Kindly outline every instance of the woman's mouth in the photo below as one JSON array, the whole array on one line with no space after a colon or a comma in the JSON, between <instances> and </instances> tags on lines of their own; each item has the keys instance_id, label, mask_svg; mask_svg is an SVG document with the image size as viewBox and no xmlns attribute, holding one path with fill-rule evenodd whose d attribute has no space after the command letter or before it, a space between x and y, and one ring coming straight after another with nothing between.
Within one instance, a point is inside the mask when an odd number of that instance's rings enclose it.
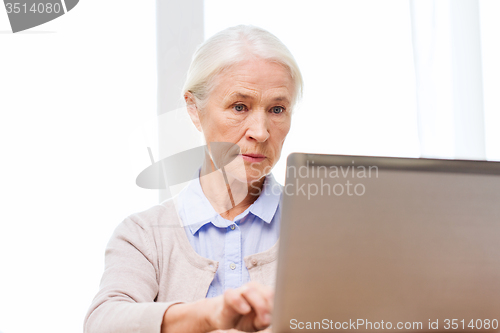
<instances>
[{"instance_id":1,"label":"woman's mouth","mask_svg":"<svg viewBox=\"0 0 500 333\"><path fill-rule=\"evenodd\" d=\"M250 163L257 163L262 162L265 158L266 160L266 156L259 154L241 154L241 155L245 162L246 161Z\"/></svg>"}]
</instances>

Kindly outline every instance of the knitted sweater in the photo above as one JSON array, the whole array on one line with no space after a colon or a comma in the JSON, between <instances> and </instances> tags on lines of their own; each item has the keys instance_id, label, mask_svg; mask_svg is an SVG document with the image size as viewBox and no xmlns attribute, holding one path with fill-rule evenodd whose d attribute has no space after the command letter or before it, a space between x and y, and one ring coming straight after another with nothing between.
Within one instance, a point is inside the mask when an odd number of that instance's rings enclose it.
<instances>
[{"instance_id":1,"label":"knitted sweater","mask_svg":"<svg viewBox=\"0 0 500 333\"><path fill-rule=\"evenodd\" d=\"M118 225L106 247L105 256L105 267L98 292L91 304L84 321L84 333L115 332L126 333L130 332L159 333L164 314L168 307L176 303L196 301L205 297L218 267L218 262L202 257L195 252L188 240L182 222L178 216L174 199L169 199L144 211L130 215ZM276 271L278 242L268 250L244 257L245 264L248 269L251 280L267 285L274 286Z\"/></svg>"}]
</instances>

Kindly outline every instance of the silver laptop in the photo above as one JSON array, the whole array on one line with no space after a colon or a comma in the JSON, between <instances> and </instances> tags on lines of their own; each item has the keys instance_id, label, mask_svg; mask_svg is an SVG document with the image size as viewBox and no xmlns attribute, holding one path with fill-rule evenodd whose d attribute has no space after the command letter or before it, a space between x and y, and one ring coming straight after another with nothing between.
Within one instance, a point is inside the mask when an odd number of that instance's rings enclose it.
<instances>
[{"instance_id":1,"label":"silver laptop","mask_svg":"<svg viewBox=\"0 0 500 333\"><path fill-rule=\"evenodd\" d=\"M297 154L291 154L287 161L287 172L282 205L282 219L273 323L273 333L296 332L300 331L317 332L345 330L357 331L454 332L464 330L498 332L500 326L500 162Z\"/></svg>"}]
</instances>

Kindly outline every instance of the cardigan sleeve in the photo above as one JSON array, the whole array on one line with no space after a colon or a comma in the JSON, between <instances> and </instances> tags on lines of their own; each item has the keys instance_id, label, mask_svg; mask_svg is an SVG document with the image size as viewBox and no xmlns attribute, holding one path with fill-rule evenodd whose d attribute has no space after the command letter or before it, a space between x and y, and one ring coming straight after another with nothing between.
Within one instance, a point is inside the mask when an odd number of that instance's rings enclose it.
<instances>
[{"instance_id":1,"label":"cardigan sleeve","mask_svg":"<svg viewBox=\"0 0 500 333\"><path fill-rule=\"evenodd\" d=\"M100 284L99 291L93 300L84 320L84 333L113 333L111 332L130 333L160 333L161 325L165 311L172 305L180 302L154 302L159 290L158 255L151 238L144 226L129 217L119 224L107 245L105 253L105 269Z\"/></svg>"}]
</instances>

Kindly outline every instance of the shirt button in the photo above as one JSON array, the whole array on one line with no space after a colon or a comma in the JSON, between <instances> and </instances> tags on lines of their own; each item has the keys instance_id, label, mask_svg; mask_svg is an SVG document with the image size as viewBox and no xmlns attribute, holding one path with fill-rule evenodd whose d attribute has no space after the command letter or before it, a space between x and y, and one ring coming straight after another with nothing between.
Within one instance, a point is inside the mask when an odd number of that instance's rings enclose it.
<instances>
[{"instance_id":1,"label":"shirt button","mask_svg":"<svg viewBox=\"0 0 500 333\"><path fill-rule=\"evenodd\" d=\"M232 264L231 262L230 267L233 271L236 267L237 266L233 263Z\"/></svg>"},{"instance_id":2,"label":"shirt button","mask_svg":"<svg viewBox=\"0 0 500 333\"><path fill-rule=\"evenodd\" d=\"M252 265L255 266L257 265L257 260L256 259L252 259Z\"/></svg>"},{"instance_id":3,"label":"shirt button","mask_svg":"<svg viewBox=\"0 0 500 333\"><path fill-rule=\"evenodd\" d=\"M235 229L235 225L233 224L229 227L233 230Z\"/></svg>"}]
</instances>

